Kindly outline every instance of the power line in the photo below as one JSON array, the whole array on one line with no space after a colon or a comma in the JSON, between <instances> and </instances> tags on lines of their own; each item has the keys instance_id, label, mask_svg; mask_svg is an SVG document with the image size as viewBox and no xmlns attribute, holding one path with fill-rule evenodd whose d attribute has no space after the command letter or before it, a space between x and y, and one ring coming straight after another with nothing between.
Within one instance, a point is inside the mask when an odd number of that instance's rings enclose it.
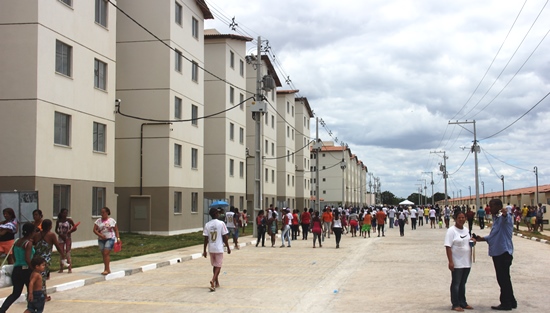
<instances>
[{"instance_id":1,"label":"power line","mask_svg":"<svg viewBox=\"0 0 550 313\"><path fill-rule=\"evenodd\" d=\"M262 159L267 160L271 160L284 158L288 157L292 155L294 155L304 149L310 146L311 142L312 143L316 141L312 140L308 142L308 144L293 152L283 156L275 157L265 157Z\"/></svg>"},{"instance_id":2,"label":"power line","mask_svg":"<svg viewBox=\"0 0 550 313\"><path fill-rule=\"evenodd\" d=\"M515 168L518 169L525 171L531 172L531 170L524 169L513 165L506 162L496 157L490 153L485 149L482 149L484 153L488 154L489 155L495 159L507 165Z\"/></svg>"},{"instance_id":3,"label":"power line","mask_svg":"<svg viewBox=\"0 0 550 313\"><path fill-rule=\"evenodd\" d=\"M456 171L451 174L447 174L450 176L451 176L457 173L465 163L468 158L470 154L470 152L469 151L467 155L466 156L466 157L462 163Z\"/></svg>"}]
</instances>

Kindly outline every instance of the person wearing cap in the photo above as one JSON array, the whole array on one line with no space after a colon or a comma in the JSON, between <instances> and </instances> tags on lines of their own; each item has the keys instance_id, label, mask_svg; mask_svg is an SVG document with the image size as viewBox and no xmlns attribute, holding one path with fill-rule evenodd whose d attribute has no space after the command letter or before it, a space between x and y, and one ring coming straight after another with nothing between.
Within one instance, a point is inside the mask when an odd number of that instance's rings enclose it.
<instances>
[{"instance_id":1,"label":"person wearing cap","mask_svg":"<svg viewBox=\"0 0 550 313\"><path fill-rule=\"evenodd\" d=\"M210 282L210 290L213 291L220 287L218 278L223 262L224 245L226 246L228 255L231 251L228 241L228 230L224 222L220 221L218 218L218 212L217 208L210 208L209 215L213 219L206 223L203 232L204 241L203 248L203 257L207 258L207 246L210 254L211 265L213 266L213 276Z\"/></svg>"}]
</instances>

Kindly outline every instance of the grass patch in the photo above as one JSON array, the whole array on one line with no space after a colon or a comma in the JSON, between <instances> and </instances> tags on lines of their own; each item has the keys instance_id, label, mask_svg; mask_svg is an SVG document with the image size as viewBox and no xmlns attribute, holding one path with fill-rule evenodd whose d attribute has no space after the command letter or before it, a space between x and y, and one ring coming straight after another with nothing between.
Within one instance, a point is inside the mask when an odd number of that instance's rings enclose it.
<instances>
[{"instance_id":1,"label":"grass patch","mask_svg":"<svg viewBox=\"0 0 550 313\"><path fill-rule=\"evenodd\" d=\"M117 253L110 253L111 261L115 261L143 255L156 253L203 244L203 240L202 231L198 232L169 236L147 235L135 233L120 233L121 238L123 245L122 251ZM72 263L72 267L75 268L97 264L102 264L102 256L96 244L95 246L72 249L71 253ZM55 251L52 255L52 260L50 268L51 271L59 271L59 253ZM250 223L246 228L246 234L251 235L253 229ZM230 238L230 244L233 242Z\"/></svg>"}]
</instances>

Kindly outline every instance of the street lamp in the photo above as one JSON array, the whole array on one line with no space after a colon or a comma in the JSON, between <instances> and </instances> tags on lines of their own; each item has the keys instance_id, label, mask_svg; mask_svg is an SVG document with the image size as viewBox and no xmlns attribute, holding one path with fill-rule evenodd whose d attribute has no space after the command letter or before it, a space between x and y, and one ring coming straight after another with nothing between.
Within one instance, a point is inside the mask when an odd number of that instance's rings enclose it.
<instances>
[{"instance_id":1,"label":"street lamp","mask_svg":"<svg viewBox=\"0 0 550 313\"><path fill-rule=\"evenodd\" d=\"M470 207L471 201L471 186L468 186L469 190L469 194L468 207Z\"/></svg>"},{"instance_id":2,"label":"street lamp","mask_svg":"<svg viewBox=\"0 0 550 313\"><path fill-rule=\"evenodd\" d=\"M536 200L536 205L538 205L539 201L539 194L538 189L539 191L538 184L538 170L537 166L534 167L534 171L536 178L536 196L535 194Z\"/></svg>"},{"instance_id":3,"label":"street lamp","mask_svg":"<svg viewBox=\"0 0 550 313\"><path fill-rule=\"evenodd\" d=\"M485 198L484 183L484 181L481 182L482 186L483 194L483 198Z\"/></svg>"},{"instance_id":4,"label":"street lamp","mask_svg":"<svg viewBox=\"0 0 550 313\"><path fill-rule=\"evenodd\" d=\"M502 201L504 204L505 200L505 194L504 179L504 175L500 175L502 176L500 177L502 181Z\"/></svg>"}]
</instances>

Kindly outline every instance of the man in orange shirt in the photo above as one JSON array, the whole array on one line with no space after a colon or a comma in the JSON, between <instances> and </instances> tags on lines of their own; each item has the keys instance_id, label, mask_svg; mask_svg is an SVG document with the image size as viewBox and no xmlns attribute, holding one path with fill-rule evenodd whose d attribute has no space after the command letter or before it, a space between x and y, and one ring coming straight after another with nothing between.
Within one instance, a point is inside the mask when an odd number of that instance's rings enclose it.
<instances>
[{"instance_id":1,"label":"man in orange shirt","mask_svg":"<svg viewBox=\"0 0 550 313\"><path fill-rule=\"evenodd\" d=\"M332 220L333 217L332 214L330 207L326 207L324 210L322 217L323 225L323 241L326 235L329 239L330 237L330 232Z\"/></svg>"},{"instance_id":2,"label":"man in orange shirt","mask_svg":"<svg viewBox=\"0 0 550 313\"><path fill-rule=\"evenodd\" d=\"M380 237L380 233L382 230L382 235L384 238L384 228L386 220L386 214L381 208L376 214L377 225L378 237Z\"/></svg>"}]
</instances>

